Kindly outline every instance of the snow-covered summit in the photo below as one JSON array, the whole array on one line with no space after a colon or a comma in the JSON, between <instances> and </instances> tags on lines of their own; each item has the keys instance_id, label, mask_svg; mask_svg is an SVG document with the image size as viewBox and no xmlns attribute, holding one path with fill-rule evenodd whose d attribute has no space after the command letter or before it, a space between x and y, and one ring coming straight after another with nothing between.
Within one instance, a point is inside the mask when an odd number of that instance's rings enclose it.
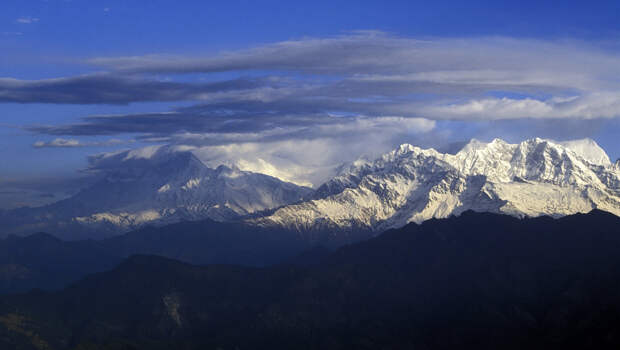
<instances>
[{"instance_id":1,"label":"snow-covered summit","mask_svg":"<svg viewBox=\"0 0 620 350\"><path fill-rule=\"evenodd\" d=\"M156 146L135 150L97 155L91 158L88 171L98 175L99 181L72 197L41 208L26 208L0 213L0 222L4 233L28 233L43 231L64 235L74 232L104 231L118 233L146 224L162 224L179 221L209 218L219 220L239 219L249 214L256 215L268 209L278 209L270 215L250 221L255 224L290 228L298 230L347 230L361 228L378 231L432 218L440 218L470 210L504 213L517 216L559 216L588 211L597 208L620 215L620 160L614 163L594 141L589 139L561 142L536 138L513 144L497 139L487 142L473 140L463 146L458 152L446 153L405 144L373 160L360 160L342 168L339 174L314 191L270 176L225 166L210 169L189 151L169 146Z\"/></svg>"},{"instance_id":2,"label":"snow-covered summit","mask_svg":"<svg viewBox=\"0 0 620 350\"><path fill-rule=\"evenodd\" d=\"M607 166L612 164L609 157L603 149L592 139L587 138L585 139L570 141L561 142L560 144L573 151L586 160L590 163L605 166Z\"/></svg>"},{"instance_id":3,"label":"snow-covered summit","mask_svg":"<svg viewBox=\"0 0 620 350\"><path fill-rule=\"evenodd\" d=\"M0 220L6 233L29 233L42 230L59 235L74 236L72 232L104 231L111 234L118 233L147 224L162 224L185 220L197 220L202 219L227 220L300 201L310 193L311 189L288 183L267 175L245 171L225 166L210 169L190 152L163 146L94 156L88 171L99 175L99 181L70 198L39 208L23 208L18 211L6 212Z\"/></svg>"},{"instance_id":4,"label":"snow-covered summit","mask_svg":"<svg viewBox=\"0 0 620 350\"><path fill-rule=\"evenodd\" d=\"M269 217L257 220L258 224L283 226L303 230L363 227L376 230L400 226L412 221L416 222L458 214L469 209L511 214L517 216L537 216L542 215L561 216L598 208L620 215L620 170L609 161L604 151L592 140L581 140L562 143L536 138L512 145L500 139L487 142L472 140L455 154L441 153L433 149L425 149L405 144L373 161L354 164L318 189L313 200L281 208Z\"/></svg>"}]
</instances>

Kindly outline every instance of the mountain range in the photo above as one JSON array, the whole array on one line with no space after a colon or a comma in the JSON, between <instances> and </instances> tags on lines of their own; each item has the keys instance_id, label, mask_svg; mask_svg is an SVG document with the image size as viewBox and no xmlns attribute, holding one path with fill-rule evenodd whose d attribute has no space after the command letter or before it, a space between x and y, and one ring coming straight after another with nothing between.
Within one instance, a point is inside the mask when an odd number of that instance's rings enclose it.
<instances>
[{"instance_id":1,"label":"mountain range","mask_svg":"<svg viewBox=\"0 0 620 350\"><path fill-rule=\"evenodd\" d=\"M488 143L472 140L454 155L404 144L375 160L359 160L342 168L339 174L314 190L283 181L271 176L223 166L214 169L206 166L189 151L181 151L165 146L100 155L90 170L100 174L100 180L70 198L40 208L24 208L0 212L1 234L27 234L43 231L68 239L102 238L120 234L149 225L160 226L177 222L209 219L219 221L235 221L260 227L284 229L310 235L325 233L345 235L352 232L377 232L415 222L458 215L467 210L508 214L519 217L534 217L544 215L556 217L598 209L620 215L620 160L613 164L603 149L590 139L560 142L535 138L514 145L498 139Z\"/></svg>"},{"instance_id":2,"label":"mountain range","mask_svg":"<svg viewBox=\"0 0 620 350\"><path fill-rule=\"evenodd\" d=\"M97 167L90 170L102 172L100 179L93 185L84 189L74 196L46 206L35 208L22 208L0 213L3 234L25 234L43 231L54 234L62 238L79 239L117 235L146 225L163 225L176 222L206 219L225 221L300 201L310 194L312 190L267 175L239 170L221 165L215 169L207 167L190 152L180 152L164 146L150 149L146 152L128 151L103 156L97 159Z\"/></svg>"},{"instance_id":3,"label":"mountain range","mask_svg":"<svg viewBox=\"0 0 620 350\"><path fill-rule=\"evenodd\" d=\"M261 268L226 265L197 266L151 255L132 256L111 270L91 275L62 290L53 292L34 291L24 294L0 297L0 349L99 349L374 349L612 349L620 347L620 217L595 209L588 214L576 214L557 219L546 217L520 219L505 215L467 211L457 217L433 219L391 230L365 241L345 246L332 253L319 254L312 264L282 264Z\"/></svg>"},{"instance_id":4,"label":"mountain range","mask_svg":"<svg viewBox=\"0 0 620 350\"><path fill-rule=\"evenodd\" d=\"M23 237L12 235L4 239L0 239L0 294L22 292L34 289L54 290L62 288L89 274L107 270L112 268L131 255L146 254L176 259L188 263L203 265L212 264L231 264L260 267L276 264L290 259L307 250L309 254L303 254L300 258L314 256L322 251L312 247L335 246L348 242L331 242L330 236L318 237L312 241L291 231L245 225L240 223L218 222L208 219L197 221L186 221L156 227L148 226L123 234L100 240L63 240L46 233L38 233Z\"/></svg>"},{"instance_id":5,"label":"mountain range","mask_svg":"<svg viewBox=\"0 0 620 350\"><path fill-rule=\"evenodd\" d=\"M544 215L555 217L589 211L596 208L620 215L620 173L617 162L614 166L603 150L593 141L588 139L561 143L536 138L512 145L498 138L488 143L472 140L456 154L440 153L433 149L424 149L405 144L373 161L358 161L316 190L311 200L281 208L271 215L254 220L260 225L285 227L302 231L322 230L355 231L366 229L379 232L391 228L400 227L410 222L420 222L433 218L444 218L470 210L482 212L504 213L518 217L534 217Z\"/></svg>"},{"instance_id":6,"label":"mountain range","mask_svg":"<svg viewBox=\"0 0 620 350\"><path fill-rule=\"evenodd\" d=\"M498 139L487 143L473 140L452 154L405 144L374 160L362 159L341 168L339 174L314 190L264 175L224 166L209 168L192 153L163 146L96 156L89 169L99 180L74 196L44 207L11 210L0 213L0 224L5 238L0 239L0 348L32 350L53 349L269 349L276 348L317 349L427 349L618 348L620 340L620 160L612 163L606 153L592 140L561 142L533 138L514 145Z\"/></svg>"}]
</instances>

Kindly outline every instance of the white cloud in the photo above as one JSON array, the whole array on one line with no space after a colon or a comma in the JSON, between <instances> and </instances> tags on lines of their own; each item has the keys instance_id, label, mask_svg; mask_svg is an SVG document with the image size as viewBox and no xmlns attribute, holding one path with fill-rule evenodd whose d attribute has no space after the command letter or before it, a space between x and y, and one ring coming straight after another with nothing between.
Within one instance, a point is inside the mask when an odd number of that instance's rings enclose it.
<instances>
[{"instance_id":1,"label":"white cloud","mask_svg":"<svg viewBox=\"0 0 620 350\"><path fill-rule=\"evenodd\" d=\"M603 49L592 43L574 40L536 40L499 37L457 38L433 38L426 40L394 36L379 32L356 32L348 35L324 38L308 38L286 41L201 57L157 55L122 57L102 57L90 59L90 64L126 71L164 73L203 73L246 70L268 70L284 72L303 72L317 75L344 76L379 80L409 80L457 84L545 85L583 88L594 85L617 83L610 72L619 73L618 52Z\"/></svg>"},{"instance_id":2,"label":"white cloud","mask_svg":"<svg viewBox=\"0 0 620 350\"><path fill-rule=\"evenodd\" d=\"M171 152L192 152L207 165L214 168L220 165L236 166L243 170L262 173L276 177L282 180L306 186L318 186L333 175L342 164L351 162L363 156L372 158L390 150L397 144L405 142L414 142L419 137L434 130L436 122L431 120L388 116L379 118L357 117L337 117L338 122L327 125L314 125L309 127L272 130L254 133L250 136L236 133L204 133L179 133L167 138L156 140L160 144L128 150L98 154L91 157L89 171L93 172L122 168L126 161L137 159L155 159L160 156L164 157Z\"/></svg>"},{"instance_id":3,"label":"white cloud","mask_svg":"<svg viewBox=\"0 0 620 350\"><path fill-rule=\"evenodd\" d=\"M25 16L17 19L16 20L17 23L24 24L32 24L38 22L39 22L39 18L29 16Z\"/></svg>"},{"instance_id":4,"label":"white cloud","mask_svg":"<svg viewBox=\"0 0 620 350\"><path fill-rule=\"evenodd\" d=\"M36 141L33 145L33 147L38 148L64 148L87 147L97 147L112 146L134 142L133 140L126 141L126 140L115 139L111 139L106 141L96 142L84 142L74 139L56 138L50 141Z\"/></svg>"},{"instance_id":5,"label":"white cloud","mask_svg":"<svg viewBox=\"0 0 620 350\"><path fill-rule=\"evenodd\" d=\"M74 139L69 139L57 138L53 140L48 142L42 141L38 141L33 144L33 146L37 148L52 147L80 147L82 146L78 140Z\"/></svg>"},{"instance_id":6,"label":"white cloud","mask_svg":"<svg viewBox=\"0 0 620 350\"><path fill-rule=\"evenodd\" d=\"M281 130L279 135L272 139L256 133L254 141L232 135L226 144L209 145L210 135L186 134L177 135L173 142L179 144L190 142L196 146L191 150L206 164L213 167L223 164L236 166L244 170L264 173L291 182L307 186L317 186L333 175L335 170L344 163L349 163L363 156L372 158L390 150L397 144L408 142L415 142L415 139L433 130L436 125L435 121L425 119L396 117L358 118L342 117L342 124L319 125L305 129L301 134L294 130L288 136L285 130ZM311 137L299 137L304 134ZM201 146L201 141L206 143Z\"/></svg>"},{"instance_id":7,"label":"white cloud","mask_svg":"<svg viewBox=\"0 0 620 350\"><path fill-rule=\"evenodd\" d=\"M313 187L314 184L305 179L309 174L308 170L303 167L290 165L286 168L277 167L274 165L261 158L250 159L252 160L240 159L234 164L241 169L247 171L261 173L275 177L285 181L294 183L302 186Z\"/></svg>"},{"instance_id":8,"label":"white cloud","mask_svg":"<svg viewBox=\"0 0 620 350\"><path fill-rule=\"evenodd\" d=\"M584 95L561 98L557 97L541 100L530 98L515 99L506 97L498 98L475 99L460 103L423 107L420 112L429 118L434 119L494 120L503 119L518 119L523 118L578 119L613 118L620 117L620 92L596 92Z\"/></svg>"}]
</instances>

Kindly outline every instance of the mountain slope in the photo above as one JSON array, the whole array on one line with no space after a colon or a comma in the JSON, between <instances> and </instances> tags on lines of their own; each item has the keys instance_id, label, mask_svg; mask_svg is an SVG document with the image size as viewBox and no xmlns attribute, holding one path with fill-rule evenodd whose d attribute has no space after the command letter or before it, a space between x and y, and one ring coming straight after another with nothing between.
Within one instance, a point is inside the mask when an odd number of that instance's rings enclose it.
<instances>
[{"instance_id":1,"label":"mountain slope","mask_svg":"<svg viewBox=\"0 0 620 350\"><path fill-rule=\"evenodd\" d=\"M116 252L107 249L95 241L76 241L66 242L48 234L40 233L24 237L10 236L5 239L0 240L0 293L19 292L27 291L33 288L40 288L55 289L64 287L68 284L88 274L109 269L118 264L121 258Z\"/></svg>"},{"instance_id":2,"label":"mountain slope","mask_svg":"<svg viewBox=\"0 0 620 350\"><path fill-rule=\"evenodd\" d=\"M369 240L344 247L311 266L276 266L262 269L221 266L197 267L154 256L134 256L111 271L93 275L58 293L34 293L0 298L0 345L10 348L44 342L55 349L77 348L86 349L217 349L265 349L284 348L307 349L462 349L516 349L617 348L620 342L620 218L605 212L595 211L556 219L549 218L517 219L506 215L466 212L459 217L424 222L389 231Z\"/></svg>"},{"instance_id":3,"label":"mountain slope","mask_svg":"<svg viewBox=\"0 0 620 350\"><path fill-rule=\"evenodd\" d=\"M357 161L347 170L317 189L312 200L278 209L273 215L254 221L260 225L281 226L302 231L323 230L352 230L363 228L377 231L402 226L409 222L420 222L433 218L441 218L471 210L510 214L516 216L565 215L588 211L597 208L620 215L620 171L610 162L603 150L590 140L560 144L548 140L534 139L511 145L498 139L488 143L473 140L456 154L444 154L431 149L422 149L406 144L374 161Z\"/></svg>"},{"instance_id":4,"label":"mountain slope","mask_svg":"<svg viewBox=\"0 0 620 350\"><path fill-rule=\"evenodd\" d=\"M43 231L61 235L67 238L89 237L88 233L115 234L139 227L147 223L159 225L186 220L198 220L207 218L224 221L299 201L309 194L311 190L266 175L242 171L221 166L216 169L208 168L190 152L180 152L168 147L158 147L146 155L131 151L100 157L91 171L102 172L101 180L70 198L39 208L25 208L5 212L0 219L3 227L0 233L15 233L19 234Z\"/></svg>"},{"instance_id":5,"label":"mountain slope","mask_svg":"<svg viewBox=\"0 0 620 350\"><path fill-rule=\"evenodd\" d=\"M120 235L101 240L82 240L64 241L48 234L39 233L24 237L10 236L5 239L0 239L0 294L23 292L36 288L50 290L62 288L89 274L110 269L129 256L136 254L153 254L195 264L230 264L250 266L266 266L284 261L317 244L329 244L325 241L308 241L293 232L275 229L268 229L236 223L203 220L176 223L159 227L146 227ZM307 260L314 258L310 255Z\"/></svg>"}]
</instances>

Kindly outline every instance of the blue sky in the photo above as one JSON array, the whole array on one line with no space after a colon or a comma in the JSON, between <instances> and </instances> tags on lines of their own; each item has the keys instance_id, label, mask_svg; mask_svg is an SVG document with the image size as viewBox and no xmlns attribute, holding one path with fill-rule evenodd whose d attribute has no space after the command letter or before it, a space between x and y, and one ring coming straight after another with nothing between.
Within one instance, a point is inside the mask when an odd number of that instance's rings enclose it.
<instances>
[{"instance_id":1,"label":"blue sky","mask_svg":"<svg viewBox=\"0 0 620 350\"><path fill-rule=\"evenodd\" d=\"M63 182L89 166L89 155L162 143L192 148L207 164L233 163L251 170L269 172L285 179L315 185L327 177L337 164L390 149L402 141L439 148L472 137L487 139L501 137L513 142L536 136L558 139L592 137L615 159L619 156L620 74L620 1L569 2L533 1L325 1L302 2L280 1L162 1L4 0L0 17L0 191L14 193L0 201L0 206L15 205L15 193L39 191L49 185L48 191L60 196L76 188Z\"/></svg>"}]
</instances>

